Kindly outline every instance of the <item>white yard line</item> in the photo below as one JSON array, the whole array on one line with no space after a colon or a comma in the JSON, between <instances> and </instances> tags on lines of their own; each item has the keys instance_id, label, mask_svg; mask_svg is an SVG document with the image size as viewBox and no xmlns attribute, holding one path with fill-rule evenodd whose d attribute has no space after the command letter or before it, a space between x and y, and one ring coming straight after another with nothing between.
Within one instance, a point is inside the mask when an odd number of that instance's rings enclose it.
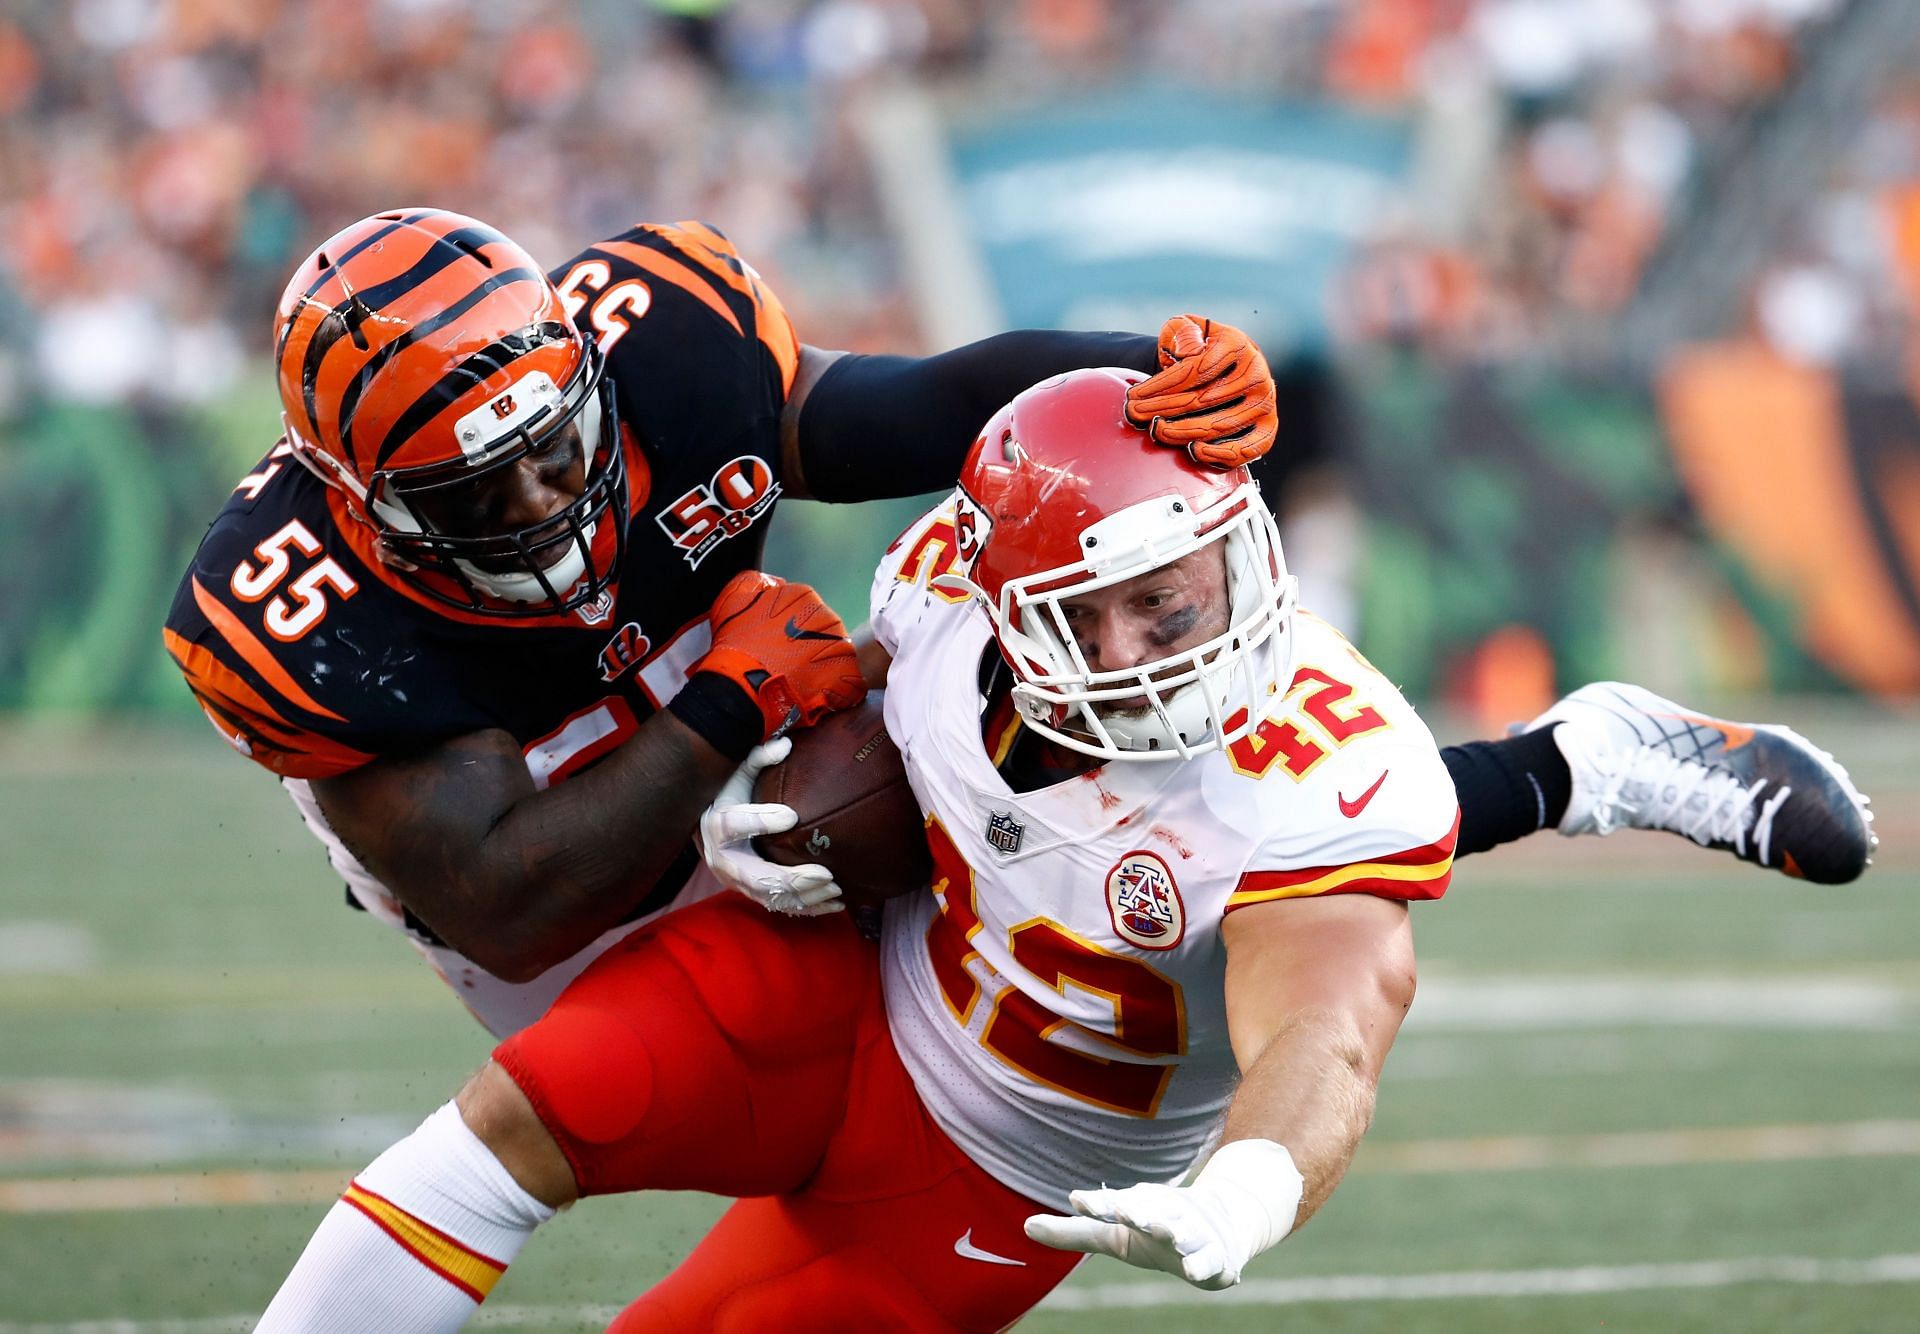
<instances>
[{"instance_id":1,"label":"white yard line","mask_svg":"<svg viewBox=\"0 0 1920 1334\"><path fill-rule=\"evenodd\" d=\"M1543 1296L1567 1296L1653 1290L1718 1288L1757 1283L1851 1285L1920 1282L1920 1254L1899 1254L1864 1260L1824 1260L1805 1257L1756 1257L1706 1262L1520 1270L1488 1270L1399 1275L1357 1275L1285 1279L1253 1279L1220 1293L1202 1293L1178 1283L1141 1282L1061 1289L1042 1303L1046 1310L1083 1310L1196 1305L1202 1303L1272 1306L1319 1302L1359 1302Z\"/></svg>"},{"instance_id":2,"label":"white yard line","mask_svg":"<svg viewBox=\"0 0 1920 1334\"><path fill-rule=\"evenodd\" d=\"M1352 1169L1357 1173L1393 1175L1573 1168L1607 1168L1708 1163L1793 1161L1872 1156L1920 1156L1920 1121L1870 1121L1840 1124L1710 1128L1628 1133L1557 1136L1511 1136L1411 1141L1363 1142Z\"/></svg>"},{"instance_id":3,"label":"white yard line","mask_svg":"<svg viewBox=\"0 0 1920 1334\"><path fill-rule=\"evenodd\" d=\"M1810 1160L1874 1156L1920 1157L1920 1121L1895 1120L1816 1125L1683 1129L1649 1132L1558 1136L1512 1136L1363 1143L1353 1169L1360 1174L1397 1175L1552 1169L1601 1169L1663 1165ZM315 1204L330 1201L345 1187L350 1168L285 1171L260 1170L0 1179L0 1215L125 1211L200 1207Z\"/></svg>"},{"instance_id":4,"label":"white yard line","mask_svg":"<svg viewBox=\"0 0 1920 1334\"><path fill-rule=\"evenodd\" d=\"M1068 1287L1051 1294L1038 1309L1054 1312L1168 1307L1279 1306L1302 1304L1569 1296L1680 1289L1715 1289L1760 1283L1851 1286L1920 1282L1920 1254L1891 1254L1859 1261L1790 1256L1742 1258L1702 1262L1514 1270L1475 1270L1395 1275L1364 1274L1280 1279L1252 1279L1224 1292L1203 1293L1170 1279ZM237 1334L252 1327L252 1316L235 1315L195 1319L125 1319L67 1322L0 1322L0 1334ZM603 1326L619 1309L611 1306L532 1306L501 1304L483 1308L472 1324L477 1328L504 1326L586 1328Z\"/></svg>"},{"instance_id":5,"label":"white yard line","mask_svg":"<svg viewBox=\"0 0 1920 1334\"><path fill-rule=\"evenodd\" d=\"M0 1214L103 1212L223 1206L305 1204L329 1201L341 1193L352 1174L350 1168L288 1171L220 1171L51 1178L0 1179Z\"/></svg>"},{"instance_id":6,"label":"white yard line","mask_svg":"<svg viewBox=\"0 0 1920 1334\"><path fill-rule=\"evenodd\" d=\"M1428 965L1420 980L1419 993L1405 1024L1406 1035L1500 1032L1506 1033L1687 1027L1788 1032L1823 1031L1882 1032L1905 1031L1920 1014L1920 991L1896 981L1848 974L1799 975L1774 973L1721 976L1607 973L1566 976L1459 974Z\"/></svg>"}]
</instances>

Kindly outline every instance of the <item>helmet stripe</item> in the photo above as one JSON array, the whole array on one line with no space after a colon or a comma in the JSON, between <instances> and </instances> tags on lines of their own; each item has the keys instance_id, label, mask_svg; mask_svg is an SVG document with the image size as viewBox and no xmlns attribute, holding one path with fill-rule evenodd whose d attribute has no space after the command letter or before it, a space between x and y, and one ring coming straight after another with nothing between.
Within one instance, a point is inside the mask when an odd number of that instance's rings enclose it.
<instances>
[{"instance_id":1,"label":"helmet stripe","mask_svg":"<svg viewBox=\"0 0 1920 1334\"><path fill-rule=\"evenodd\" d=\"M467 390L471 389L535 348L571 339L575 331L557 322L547 321L511 333L473 354L445 374L412 403L389 430L375 452L374 468L383 467L390 455Z\"/></svg>"},{"instance_id":2,"label":"helmet stripe","mask_svg":"<svg viewBox=\"0 0 1920 1334\"><path fill-rule=\"evenodd\" d=\"M343 449L350 459L355 456L352 434L352 422L362 396L371 384L402 351L458 319L491 293L521 281L544 282L543 276L533 269L516 268L491 275L458 301L448 306L432 319L416 324L405 333L384 345L357 373L342 398L339 414L339 430Z\"/></svg>"},{"instance_id":3,"label":"helmet stripe","mask_svg":"<svg viewBox=\"0 0 1920 1334\"><path fill-rule=\"evenodd\" d=\"M412 214L392 221L388 226L376 230L330 261L329 266L318 274L305 291L304 298L310 299L330 280L336 276L339 269L348 261L397 230L430 216L429 211ZM295 326L295 321L289 319L281 332L279 345L276 349L276 360L284 356L287 342Z\"/></svg>"},{"instance_id":4,"label":"helmet stripe","mask_svg":"<svg viewBox=\"0 0 1920 1334\"><path fill-rule=\"evenodd\" d=\"M497 232L486 227L465 228L436 239L421 258L401 274L355 292L351 292L318 324L308 342L302 364L302 393L308 421L317 425L316 398L318 377L323 360L340 338L354 332L367 314L381 310L453 264L472 256L456 242L483 245L505 239ZM309 297L342 267L338 263L309 289Z\"/></svg>"}]
</instances>

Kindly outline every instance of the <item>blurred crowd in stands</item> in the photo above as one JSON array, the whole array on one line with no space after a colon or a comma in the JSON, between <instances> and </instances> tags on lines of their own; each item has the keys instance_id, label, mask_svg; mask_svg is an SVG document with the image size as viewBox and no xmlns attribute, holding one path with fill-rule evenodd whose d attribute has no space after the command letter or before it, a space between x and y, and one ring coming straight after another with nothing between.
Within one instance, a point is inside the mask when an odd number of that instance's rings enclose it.
<instances>
[{"instance_id":1,"label":"blurred crowd in stands","mask_svg":"<svg viewBox=\"0 0 1920 1334\"><path fill-rule=\"evenodd\" d=\"M1415 111L1430 145L1415 194L1420 215L1388 224L1335 299L1334 317L1352 337L1404 337L1443 354L1500 359L1537 349L1606 346L1589 336L1623 314L1643 284L1649 259L1689 208L1727 203L1694 187L1717 156L1736 171L1760 119L1778 110L1809 46L1850 0L1482 0L1450 4L1415 0L1371 0L1353 7L1324 64L1329 90L1348 99ZM1749 280L1745 308L1731 333L1755 334L1791 359L1828 366L1860 349L1875 333L1901 327L1909 309L1889 192L1920 179L1920 82L1883 88L1851 150L1832 160Z\"/></svg>"},{"instance_id":2,"label":"blurred crowd in stands","mask_svg":"<svg viewBox=\"0 0 1920 1334\"><path fill-rule=\"evenodd\" d=\"M1704 145L1793 79L1803 43L1845 0L739 0L543 0L76 0L10 6L0 14L0 316L0 407L34 390L76 401L198 402L221 394L265 352L271 304L290 266L330 230L375 208L432 202L484 216L550 263L635 219L714 219L779 286L810 343L912 349L918 341L854 125L863 88L901 74L961 101L1005 88L1076 90L1139 77L1270 95L1313 96L1414 117L1426 142L1413 208L1382 227L1332 301L1348 338L1407 338L1481 356L1537 346L1561 321L1611 317L1629 301ZM1797 356L1838 356L1894 298L1878 194L1890 180L1920 180L1920 86L1890 89L1854 160L1842 163L1757 293L1756 314Z\"/></svg>"}]
</instances>

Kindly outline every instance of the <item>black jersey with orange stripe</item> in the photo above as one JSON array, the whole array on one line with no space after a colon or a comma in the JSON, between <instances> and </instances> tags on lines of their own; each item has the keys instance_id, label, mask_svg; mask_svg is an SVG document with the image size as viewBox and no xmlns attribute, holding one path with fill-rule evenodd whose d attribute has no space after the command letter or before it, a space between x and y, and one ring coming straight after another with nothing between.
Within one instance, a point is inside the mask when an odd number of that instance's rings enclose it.
<instances>
[{"instance_id":1,"label":"black jersey with orange stripe","mask_svg":"<svg viewBox=\"0 0 1920 1334\"><path fill-rule=\"evenodd\" d=\"M628 538L615 586L602 601L563 615L508 619L472 615L429 600L379 558L369 529L349 514L343 497L279 445L239 485L208 531L178 591L165 627L166 644L216 729L241 751L283 776L314 778L342 773L380 756L413 753L474 730L500 727L521 743L542 786L605 754L674 693L709 642L704 616L718 590L734 573L760 564L768 517L782 492L778 423L798 365L798 343L779 300L718 232L696 223L638 226L589 248L550 274L576 321L595 336L608 360L629 475Z\"/></svg>"}]
</instances>

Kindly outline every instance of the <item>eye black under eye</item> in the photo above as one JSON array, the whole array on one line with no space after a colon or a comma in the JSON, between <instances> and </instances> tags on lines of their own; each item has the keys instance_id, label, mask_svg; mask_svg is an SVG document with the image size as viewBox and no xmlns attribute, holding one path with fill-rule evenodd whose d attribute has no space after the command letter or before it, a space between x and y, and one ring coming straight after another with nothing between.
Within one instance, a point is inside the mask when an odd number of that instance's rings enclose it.
<instances>
[{"instance_id":1,"label":"eye black under eye","mask_svg":"<svg viewBox=\"0 0 1920 1334\"><path fill-rule=\"evenodd\" d=\"M1190 604L1171 612L1156 622L1150 636L1155 643L1163 646L1177 641L1193 631L1199 620L1201 612L1198 606Z\"/></svg>"}]
</instances>

